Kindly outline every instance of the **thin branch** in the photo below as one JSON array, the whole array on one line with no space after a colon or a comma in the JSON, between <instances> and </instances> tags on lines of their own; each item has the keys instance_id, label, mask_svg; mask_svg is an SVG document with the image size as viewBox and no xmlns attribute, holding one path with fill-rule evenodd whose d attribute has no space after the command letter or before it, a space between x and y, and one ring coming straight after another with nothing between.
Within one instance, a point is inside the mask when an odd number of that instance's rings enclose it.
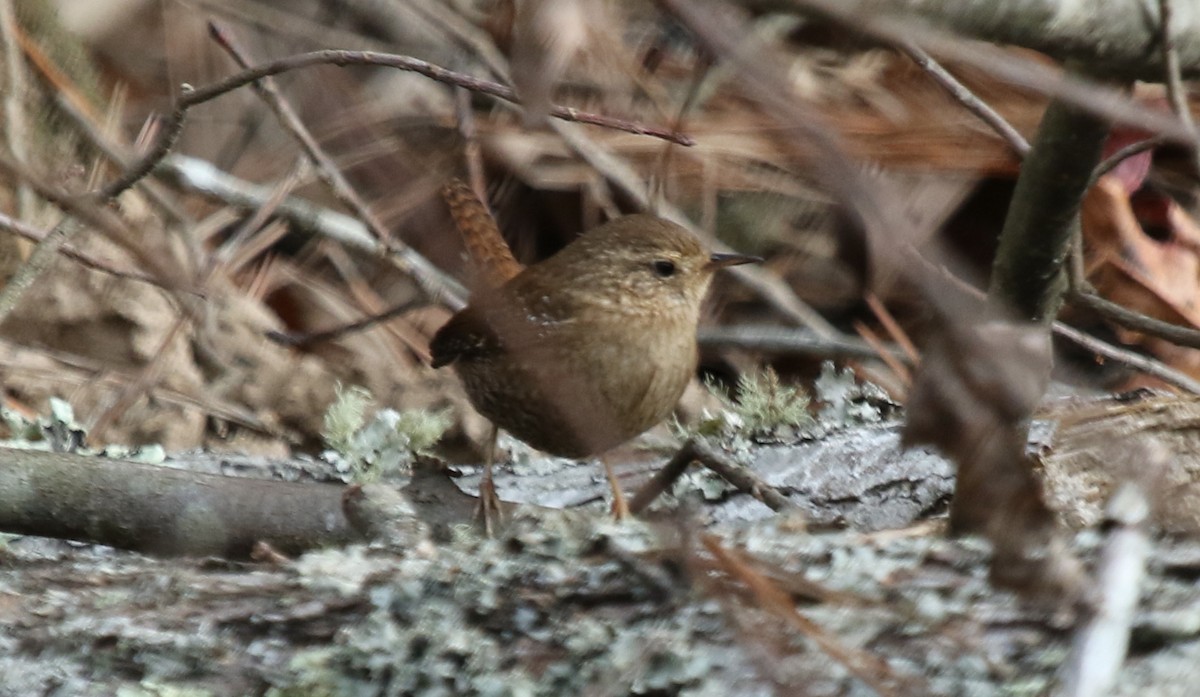
<instances>
[{"instance_id":1,"label":"thin branch","mask_svg":"<svg viewBox=\"0 0 1200 697\"><path fill-rule=\"evenodd\" d=\"M271 197L269 188L237 178L218 169L205 160L172 154L157 165L156 172L170 178L176 185L230 205L242 208L258 208ZM369 232L364 223L353 217L319 206L300 198L290 197L280 203L276 213L301 231L324 237L347 247L371 254L381 254L387 251ZM466 292L462 285L426 260L426 278L435 280L447 289L442 298L451 309L460 309ZM419 257L414 250L412 259Z\"/></svg>"},{"instance_id":2,"label":"thin branch","mask_svg":"<svg viewBox=\"0 0 1200 697\"><path fill-rule=\"evenodd\" d=\"M1145 491L1134 482L1125 482L1110 496L1106 509L1109 531L1096 572L1097 604L1076 632L1070 654L1063 667L1060 695L1064 697L1101 697L1108 694L1116 683L1127 652L1148 556L1151 545L1147 529L1152 508ZM1149 443L1146 455L1149 469L1161 471L1165 465L1166 455L1161 445Z\"/></svg>"},{"instance_id":3,"label":"thin branch","mask_svg":"<svg viewBox=\"0 0 1200 697\"><path fill-rule=\"evenodd\" d=\"M698 462L724 479L739 490L750 495L777 512L795 512L800 508L776 488L765 482L748 468L731 460L700 439L692 438L683 445L666 465L659 470L653 478L638 491L629 504L629 511L635 515L645 510L657 497L670 488L692 462Z\"/></svg>"},{"instance_id":4,"label":"thin branch","mask_svg":"<svg viewBox=\"0 0 1200 697\"><path fill-rule=\"evenodd\" d=\"M407 56L363 51L323 50L291 56L248 69L217 82L200 88L184 85L171 112L160 126L159 135L144 155L118 178L94 194L102 200L112 199L145 177L168 155L181 134L188 109L241 87L280 73L318 65L371 65L415 72L431 79L515 103L520 103L512 89L497 83L465 75ZM428 294L454 308L462 307L463 297L454 284L445 283L445 276L424 258L408 247L392 240L391 247L397 256L392 259L406 272L419 282ZM661 138L684 145L695 143L690 137L620 119L602 116L563 106L552 106L550 115L560 119L585 123Z\"/></svg>"},{"instance_id":5,"label":"thin branch","mask_svg":"<svg viewBox=\"0 0 1200 697\"><path fill-rule=\"evenodd\" d=\"M269 76L319 65L347 66L364 65L393 68L417 73L436 81L456 86L518 104L519 100L512 89L498 83L459 73L412 57L368 51L356 51L329 49L293 55L244 70L214 83L198 88L184 83L170 114L166 115L158 137L141 159L129 167L123 175L94 194L103 199L114 198L150 173L159 162L165 158L180 136L187 112L194 107ZM583 123L666 140L683 145L692 145L695 141L687 135L670 132L664 129L556 105L551 108L550 115L561 120Z\"/></svg>"},{"instance_id":6,"label":"thin branch","mask_svg":"<svg viewBox=\"0 0 1200 697\"><path fill-rule=\"evenodd\" d=\"M11 277L0 292L0 325L4 322L16 308L20 300L37 279L49 268L63 247L83 229L83 225L68 217L64 217L56 226L43 236L30 255Z\"/></svg>"},{"instance_id":7,"label":"thin branch","mask_svg":"<svg viewBox=\"0 0 1200 697\"><path fill-rule=\"evenodd\" d=\"M268 77L251 84L254 90L273 112L284 130L291 134L317 169L317 175L339 201L367 223L368 227L376 239L392 245L397 244L391 233L342 174L340 169L304 124L273 78ZM232 34L214 21L208 23L210 35L234 60L243 69L251 68L251 62Z\"/></svg>"},{"instance_id":8,"label":"thin branch","mask_svg":"<svg viewBox=\"0 0 1200 697\"><path fill-rule=\"evenodd\" d=\"M1097 183L1099 179L1108 174L1125 160L1133 156L1158 147L1170 142L1167 138L1160 136L1155 136L1125 146L1114 152L1098 164L1093 172L1089 185L1089 189Z\"/></svg>"},{"instance_id":9,"label":"thin branch","mask_svg":"<svg viewBox=\"0 0 1200 697\"><path fill-rule=\"evenodd\" d=\"M1120 305L1091 292L1075 292L1068 298L1069 302L1092 311L1124 327L1166 340L1177 345L1200 349L1200 331L1153 318Z\"/></svg>"},{"instance_id":10,"label":"thin branch","mask_svg":"<svg viewBox=\"0 0 1200 697\"><path fill-rule=\"evenodd\" d=\"M128 167L133 158L129 145L115 141L94 123L89 112L80 109L76 101L68 98L62 94L57 94L55 101L62 113L72 120L89 142L116 166L121 169ZM151 180L144 180L138 183L139 188L173 223L185 228L193 224L185 210L176 202L170 198L169 193L161 184ZM178 235L189 247L189 252L195 259L200 256L199 250L190 248L196 246L189 235Z\"/></svg>"},{"instance_id":11,"label":"thin branch","mask_svg":"<svg viewBox=\"0 0 1200 697\"><path fill-rule=\"evenodd\" d=\"M735 348L789 355L828 358L874 359L879 357L875 349L859 338L846 335L834 338L821 336L811 331L768 325L739 325L724 327L704 327L699 330L698 337L701 346L707 348ZM903 363L913 364L903 350L889 347L890 356Z\"/></svg>"},{"instance_id":12,"label":"thin branch","mask_svg":"<svg viewBox=\"0 0 1200 697\"><path fill-rule=\"evenodd\" d=\"M1196 129L1187 100L1187 93L1182 81L1180 62L1172 30L1173 9L1171 0L1159 0L1158 4L1160 13L1160 43L1167 94L1173 111L1180 120L1187 131L1195 135ZM1193 159L1192 165L1195 169L1195 176L1200 176L1200 150L1194 140L1189 146Z\"/></svg>"},{"instance_id":13,"label":"thin branch","mask_svg":"<svg viewBox=\"0 0 1200 697\"><path fill-rule=\"evenodd\" d=\"M1060 321L1055 321L1050 325L1053 333L1103 357L1126 365L1194 394L1200 394L1200 383L1191 377L1152 358L1120 348L1078 330ZM950 273L945 268L936 268L930 261L911 251L907 256L930 271L939 274L940 278L968 296L977 300L986 300L986 294Z\"/></svg>"},{"instance_id":14,"label":"thin branch","mask_svg":"<svg viewBox=\"0 0 1200 697\"><path fill-rule=\"evenodd\" d=\"M986 41L1005 43L1043 51L1066 59L1072 51L1047 49L1042 40L1065 28L1062 22L1028 22L1013 16L1020 13L1061 18L1065 5L1055 0L1028 0L1016 3L997 3L993 0L976 0L945 3L916 0L780 0L777 5L820 17L891 44L914 42L937 57L982 70L1002 81L1075 106L1107 120L1166 135L1174 142L1194 144L1195 133L1184 128L1177 118L1133 101L1128 93L1063 71L1040 60L1014 53L1010 49L962 39L965 32ZM1102 71L1099 62L1111 67L1115 45L1105 42L1106 55L1095 56L1096 30L1104 24L1096 20L1097 3L1086 3L1069 9L1088 37L1068 48L1090 47L1092 54L1079 60L1095 71ZM1141 29L1141 12L1135 0L1105 4L1105 10L1124 14ZM913 17L917 14L933 18L940 11L946 15L937 23L957 31L939 30ZM1145 43L1130 43L1140 55L1123 65L1128 69L1135 63L1144 64L1145 46L1153 42L1153 36ZM1022 36L1001 36L1005 26L1021 29ZM1113 70L1102 74L1128 77L1128 71ZM1011 17L1007 25L998 22L997 17Z\"/></svg>"},{"instance_id":15,"label":"thin branch","mask_svg":"<svg viewBox=\"0 0 1200 697\"><path fill-rule=\"evenodd\" d=\"M1200 382L1156 360L1132 351L1125 350L1086 334L1061 322L1054 322L1053 327L1054 333L1075 343L1084 348L1109 359L1121 362L1137 370L1192 393L1200 395Z\"/></svg>"},{"instance_id":16,"label":"thin branch","mask_svg":"<svg viewBox=\"0 0 1200 697\"><path fill-rule=\"evenodd\" d=\"M72 248L60 247L57 252L87 268L119 278L149 284L164 290L174 291L179 289L168 285L153 277L137 271L119 269L105 262ZM0 228L39 244L48 237L55 234L55 230L38 230L16 219L0 213ZM202 293L185 289L185 291L202 297Z\"/></svg>"},{"instance_id":17,"label":"thin branch","mask_svg":"<svg viewBox=\"0 0 1200 697\"><path fill-rule=\"evenodd\" d=\"M902 693L899 688L907 688L905 694L927 694L929 686L920 678L902 680L895 670L879 657L867 651L847 644L798 611L791 596L752 567L735 551L725 549L713 534L701 534L700 541L717 562L718 568L739 581L749 589L762 609L787 623L815 644L821 651L844 667L848 672L881 697L895 697Z\"/></svg>"},{"instance_id":18,"label":"thin branch","mask_svg":"<svg viewBox=\"0 0 1200 697\"><path fill-rule=\"evenodd\" d=\"M19 44L20 29L17 23L13 2L2 2L0 6L0 40L6 71L4 82L4 137L10 153L17 162L23 164L28 162L27 146L29 142L29 134L25 117L25 101L28 96L24 76L24 65ZM15 184L17 217L27 219L32 216L35 201L29 184L18 180Z\"/></svg>"},{"instance_id":19,"label":"thin branch","mask_svg":"<svg viewBox=\"0 0 1200 697\"><path fill-rule=\"evenodd\" d=\"M343 336L367 329L375 325L398 317L414 309L419 304L415 299L397 305L382 312L348 324L340 325L331 329L309 332L289 332L269 331L266 335L268 339L284 346L309 346L338 339Z\"/></svg>"},{"instance_id":20,"label":"thin branch","mask_svg":"<svg viewBox=\"0 0 1200 697\"><path fill-rule=\"evenodd\" d=\"M922 49L914 44L905 42L897 45L899 49L907 55L924 70L955 99L984 122L1004 140L1020 158L1025 158L1031 147L1027 140L1001 115L985 102L976 96L969 88L956 78L937 61Z\"/></svg>"}]
</instances>

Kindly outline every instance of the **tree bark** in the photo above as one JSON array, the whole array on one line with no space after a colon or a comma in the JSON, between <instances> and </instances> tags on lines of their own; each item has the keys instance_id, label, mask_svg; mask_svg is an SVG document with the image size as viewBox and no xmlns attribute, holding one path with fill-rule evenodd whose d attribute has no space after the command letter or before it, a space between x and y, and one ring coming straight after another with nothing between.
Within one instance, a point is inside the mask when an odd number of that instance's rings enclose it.
<instances>
[{"instance_id":1,"label":"tree bark","mask_svg":"<svg viewBox=\"0 0 1200 697\"><path fill-rule=\"evenodd\" d=\"M157 555L221 556L231 558L248 558L255 544L263 541L284 554L295 554L314 547L348 542L359 537L342 513L343 486L313 483L296 483L210 475L124 461L78 455L0 448L0 531L91 542Z\"/></svg>"}]
</instances>

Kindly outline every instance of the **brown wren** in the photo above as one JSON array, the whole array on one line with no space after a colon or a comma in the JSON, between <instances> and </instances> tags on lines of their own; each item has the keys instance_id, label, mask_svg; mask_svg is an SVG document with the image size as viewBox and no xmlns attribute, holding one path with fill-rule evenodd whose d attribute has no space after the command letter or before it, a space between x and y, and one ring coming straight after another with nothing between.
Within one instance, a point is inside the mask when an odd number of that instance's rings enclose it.
<instances>
[{"instance_id":1,"label":"brown wren","mask_svg":"<svg viewBox=\"0 0 1200 697\"><path fill-rule=\"evenodd\" d=\"M478 278L468 306L453 316L435 335L430 346L433 367L453 365L474 407L492 423L539 450L556 456L578 458L600 455L646 431L669 416L698 366L696 333L703 299L717 268L761 260L743 255L710 253L691 233L674 223L648 214L622 216L581 235L552 257L523 269L515 260L485 208L462 182L454 181L443 191L467 244ZM491 480L491 452L481 485L481 506L490 532L489 511L499 506ZM618 518L629 512L609 464L604 460Z\"/></svg>"}]
</instances>

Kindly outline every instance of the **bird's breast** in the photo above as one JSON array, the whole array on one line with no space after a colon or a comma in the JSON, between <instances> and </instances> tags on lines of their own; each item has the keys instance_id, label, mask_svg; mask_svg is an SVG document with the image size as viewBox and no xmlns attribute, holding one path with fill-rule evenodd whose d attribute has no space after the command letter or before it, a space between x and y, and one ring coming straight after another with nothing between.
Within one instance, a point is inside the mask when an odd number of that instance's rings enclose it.
<instances>
[{"instance_id":1,"label":"bird's breast","mask_svg":"<svg viewBox=\"0 0 1200 697\"><path fill-rule=\"evenodd\" d=\"M631 439L665 419L670 414L695 371L697 352L694 322L659 319L645 322L636 316L596 321L532 321L536 328L529 342L501 356L455 364L475 407L502 428L539 449L557 455L580 457L600 453Z\"/></svg>"}]
</instances>

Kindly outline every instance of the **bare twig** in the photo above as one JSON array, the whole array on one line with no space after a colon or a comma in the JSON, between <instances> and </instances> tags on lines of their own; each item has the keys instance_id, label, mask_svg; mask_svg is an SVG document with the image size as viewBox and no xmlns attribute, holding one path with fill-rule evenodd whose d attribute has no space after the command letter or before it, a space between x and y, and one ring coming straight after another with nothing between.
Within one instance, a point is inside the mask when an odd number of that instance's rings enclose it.
<instances>
[{"instance_id":1,"label":"bare twig","mask_svg":"<svg viewBox=\"0 0 1200 697\"><path fill-rule=\"evenodd\" d=\"M1144 373L1162 380L1194 394L1200 394L1200 382L1156 360L1132 351L1125 350L1086 334L1060 322L1055 322L1053 326L1054 333L1075 343L1084 348L1111 360L1118 361Z\"/></svg>"},{"instance_id":2,"label":"bare twig","mask_svg":"<svg viewBox=\"0 0 1200 697\"><path fill-rule=\"evenodd\" d=\"M657 498L672 487L674 483L686 470L695 459L694 439L689 439L666 464L659 468L652 479L642 486L629 503L629 510L633 515L637 515L644 511Z\"/></svg>"},{"instance_id":3,"label":"bare twig","mask_svg":"<svg viewBox=\"0 0 1200 697\"><path fill-rule=\"evenodd\" d=\"M1126 655L1150 545L1147 529L1151 511L1146 492L1137 484L1128 481L1115 490L1107 503L1106 516L1110 529L1096 573L1097 603L1076 633L1070 654L1063 667L1060 694L1064 697L1101 697L1108 694L1115 684ZM1165 454L1161 446L1152 443L1147 445L1150 466L1160 469L1165 465Z\"/></svg>"},{"instance_id":4,"label":"bare twig","mask_svg":"<svg viewBox=\"0 0 1200 697\"><path fill-rule=\"evenodd\" d=\"M16 19L13 2L2 2L0 6L0 39L6 71L4 78L4 138L9 151L16 162L23 164L29 162L26 148L29 141L29 134L25 117L25 102L27 95L24 67L18 39L20 31ZM18 180L15 184L17 218L28 219L32 216L34 201L33 193L27 183Z\"/></svg>"},{"instance_id":5,"label":"bare twig","mask_svg":"<svg viewBox=\"0 0 1200 697\"><path fill-rule=\"evenodd\" d=\"M318 176L327 186L337 199L365 221L375 238L393 245L397 244L390 232L345 178L338 167L303 123L294 109L278 87L274 79L267 77L251 84L255 91L271 109L284 129L291 134L317 169ZM208 25L210 34L219 46L225 50L242 69L250 69L251 62L243 48L239 46L232 33L211 20Z\"/></svg>"},{"instance_id":6,"label":"bare twig","mask_svg":"<svg viewBox=\"0 0 1200 697\"><path fill-rule=\"evenodd\" d=\"M474 118L474 112L471 108L469 92L458 87L455 91L456 112L458 120L458 130L464 140L463 157L467 172L467 180L477 199L486 206L486 184L480 144Z\"/></svg>"},{"instance_id":7,"label":"bare twig","mask_svg":"<svg viewBox=\"0 0 1200 697\"><path fill-rule=\"evenodd\" d=\"M1120 348L1084 333L1062 322L1054 321L1051 326L1053 333L1103 357L1126 365L1194 394L1200 394L1200 382L1152 358ZM983 292L951 274L944 269L932 269L932 263L917 254L910 255L927 269L939 273L942 280L950 284L956 289L977 300L982 300L986 298Z\"/></svg>"},{"instance_id":8,"label":"bare twig","mask_svg":"<svg viewBox=\"0 0 1200 697\"><path fill-rule=\"evenodd\" d=\"M799 613L789 595L746 563L736 551L726 549L712 534L704 534L699 538L707 551L713 555L721 569L744 584L750 590L762 608L790 625L815 644L832 659L837 661L881 697L895 696L901 693L895 687L904 683L883 660L861 649L846 645L816 623ZM928 685L909 684L910 694L928 693Z\"/></svg>"},{"instance_id":9,"label":"bare twig","mask_svg":"<svg viewBox=\"0 0 1200 697\"><path fill-rule=\"evenodd\" d=\"M903 16L879 11L878 4L892 0L859 0L855 2L840 0L783 0L786 4L796 10L822 17L858 32L892 44L912 42L936 56L985 71L1003 81L1072 105L1107 120L1159 133L1182 145L1195 143L1195 134L1182 126L1178 118L1151 109L1130 99L1128 93L1087 80L997 46L963 40L962 35L933 28L909 15ZM1001 12L998 5L989 1L986 5L998 11L986 13L986 23L1007 12L1029 11L1026 4L1017 4ZM982 38L1035 48L1035 41L1006 40L998 35ZM912 2L912 9L918 13L943 6L939 3ZM961 3L952 3L945 6L958 8L955 19L968 19L973 12L960 8ZM1061 9L1061 3L1046 1L1046 12L1053 12L1049 8ZM1097 61L1084 59L1084 64L1094 67ZM1088 27L1096 26L1094 16L1088 20ZM1144 45L1139 43L1136 50L1144 54ZM1080 44L1092 45L1095 41L1081 41ZM1057 24L1042 22L1038 26Z\"/></svg>"},{"instance_id":10,"label":"bare twig","mask_svg":"<svg viewBox=\"0 0 1200 697\"><path fill-rule=\"evenodd\" d=\"M292 135L317 170L318 176L338 200L365 222L372 235L387 246L391 252L403 259L402 269L409 273L428 294L443 303L455 305L463 299L454 295L453 288L445 283L445 276L421 254L396 238L344 176L337 165L303 123L272 77L265 77L252 83L255 91L270 108L285 131ZM209 30L216 43L228 53L241 68L250 69L251 61L230 32L210 20Z\"/></svg>"},{"instance_id":11,"label":"bare twig","mask_svg":"<svg viewBox=\"0 0 1200 697\"><path fill-rule=\"evenodd\" d=\"M798 507L776 488L763 481L748 468L733 461L718 452L702 440L693 438L688 440L664 467L634 496L629 505L630 512L636 515L647 508L658 496L667 491L692 462L698 462L724 479L741 491L754 497L775 511L798 511Z\"/></svg>"},{"instance_id":12,"label":"bare twig","mask_svg":"<svg viewBox=\"0 0 1200 697\"><path fill-rule=\"evenodd\" d=\"M880 322L907 357L910 363L914 365L919 363L919 354L915 345L887 308L874 293L868 292L865 296L866 303Z\"/></svg>"},{"instance_id":13,"label":"bare twig","mask_svg":"<svg viewBox=\"0 0 1200 697\"><path fill-rule=\"evenodd\" d=\"M119 269L107 263L72 248L60 247L58 253L77 262L84 267L116 277L152 285L165 290L177 290L155 278L137 271ZM0 228L11 232L36 243L40 243L55 232L55 230L38 230L16 219L0 213ZM191 293L200 294L195 291L186 291Z\"/></svg>"},{"instance_id":14,"label":"bare twig","mask_svg":"<svg viewBox=\"0 0 1200 697\"><path fill-rule=\"evenodd\" d=\"M912 386L912 374L904 364L894 358L877 334L863 322L856 320L853 325L860 337L875 351L877 356L893 374L900 386L906 391Z\"/></svg>"},{"instance_id":15,"label":"bare twig","mask_svg":"<svg viewBox=\"0 0 1200 697\"><path fill-rule=\"evenodd\" d=\"M107 158L117 167L123 169L134 159L129 146L112 138L94 123L90 112L80 109L77 102L57 93L55 102L59 109L76 124L83 135ZM186 227L192 223L187 214L177 202L172 199L160 183L149 180L143 180L138 183L138 188L176 224ZM199 249L188 249L194 260L200 257ZM194 246L189 236L181 235L185 243L189 243L189 247Z\"/></svg>"},{"instance_id":16,"label":"bare twig","mask_svg":"<svg viewBox=\"0 0 1200 697\"><path fill-rule=\"evenodd\" d=\"M1172 32L1173 9L1171 0L1158 0L1160 15L1160 43L1167 94L1173 111L1180 120L1187 131L1193 134L1193 141L1189 146L1193 159L1194 176L1200 176L1200 148L1194 140L1196 129L1187 99L1187 93L1182 81L1179 57Z\"/></svg>"},{"instance_id":17,"label":"bare twig","mask_svg":"<svg viewBox=\"0 0 1200 697\"><path fill-rule=\"evenodd\" d=\"M280 73L317 65L370 65L395 68L418 73L435 80L517 103L516 93L503 85L458 73L411 57L361 51L325 50L296 55L244 70L221 81L199 88L186 85L176 100L172 112L166 117L157 137L143 157L129 167L119 178L95 193L101 199L113 198L143 178L166 158L181 133L188 109L241 87ZM454 284L446 283L444 274L410 248L404 246L396 249L397 263L420 283L427 293L454 308L461 307L463 298ZM601 116L562 106L553 106L549 114L559 119L582 122L662 138L689 146L693 141L685 136L624 120Z\"/></svg>"},{"instance_id":18,"label":"bare twig","mask_svg":"<svg viewBox=\"0 0 1200 697\"><path fill-rule=\"evenodd\" d=\"M259 208L271 195L271 190L267 187L243 180L221 171L207 161L175 154L165 158L157 167L158 172L171 178L177 185L230 205L242 208ZM364 223L352 217L330 209L320 207L302 199L290 197L280 203L276 213L290 222L298 230L324 237L347 247L371 254L380 254L386 251L372 236ZM446 299L447 307L459 310L467 293L461 284L426 261L430 278L435 278L448 289Z\"/></svg>"},{"instance_id":19,"label":"bare twig","mask_svg":"<svg viewBox=\"0 0 1200 697\"><path fill-rule=\"evenodd\" d=\"M64 218L56 226L43 236L26 261L20 266L0 292L0 324L16 309L20 300L37 279L47 270L67 242L81 231L84 226L69 218Z\"/></svg>"},{"instance_id":20,"label":"bare twig","mask_svg":"<svg viewBox=\"0 0 1200 697\"><path fill-rule=\"evenodd\" d=\"M1124 327L1163 339L1177 345L1200 349L1200 330L1193 329L1156 319L1129 309L1093 293L1085 292L1076 292L1069 297L1069 302L1092 311Z\"/></svg>"},{"instance_id":21,"label":"bare twig","mask_svg":"<svg viewBox=\"0 0 1200 697\"><path fill-rule=\"evenodd\" d=\"M1156 148L1169 142L1165 137L1155 136L1127 145L1114 152L1098 164L1091 176L1089 187L1094 186L1102 177L1106 175L1128 158L1146 151Z\"/></svg>"},{"instance_id":22,"label":"bare twig","mask_svg":"<svg viewBox=\"0 0 1200 697\"><path fill-rule=\"evenodd\" d=\"M514 91L501 84L467 75L407 56L366 51L354 51L330 49L299 54L272 61L240 72L200 88L185 84L176 98L171 113L166 116L159 135L144 155L118 178L95 193L99 198L112 199L149 174L170 151L180 136L187 112L193 107L211 100L266 77L318 65L348 66L357 65L388 67L420 74L434 80L498 98L513 103L519 103ZM559 119L589 124L659 138L689 146L695 142L686 135L671 133L659 128L556 105L551 108L550 115Z\"/></svg>"},{"instance_id":23,"label":"bare twig","mask_svg":"<svg viewBox=\"0 0 1200 697\"><path fill-rule=\"evenodd\" d=\"M1014 127L989 105L978 97L925 51L912 43L902 43L897 46L925 71L954 98L983 121L1008 143L1015 153L1022 158L1030 151L1030 144Z\"/></svg>"},{"instance_id":24,"label":"bare twig","mask_svg":"<svg viewBox=\"0 0 1200 697\"><path fill-rule=\"evenodd\" d=\"M333 340L345 335L354 333L402 315L411 310L418 305L418 301L407 301L382 312L352 323L338 326L328 330L309 332L267 332L267 338L282 345L291 346L308 346Z\"/></svg>"},{"instance_id":25,"label":"bare twig","mask_svg":"<svg viewBox=\"0 0 1200 697\"><path fill-rule=\"evenodd\" d=\"M820 358L845 358L870 359L879 357L876 350L861 339L847 335L833 338L824 337L810 331L767 325L740 325L728 327L702 327L697 335L702 346L716 348L736 348L790 355L805 356ZM897 360L907 363L911 360L904 351L889 347L889 353Z\"/></svg>"}]
</instances>

